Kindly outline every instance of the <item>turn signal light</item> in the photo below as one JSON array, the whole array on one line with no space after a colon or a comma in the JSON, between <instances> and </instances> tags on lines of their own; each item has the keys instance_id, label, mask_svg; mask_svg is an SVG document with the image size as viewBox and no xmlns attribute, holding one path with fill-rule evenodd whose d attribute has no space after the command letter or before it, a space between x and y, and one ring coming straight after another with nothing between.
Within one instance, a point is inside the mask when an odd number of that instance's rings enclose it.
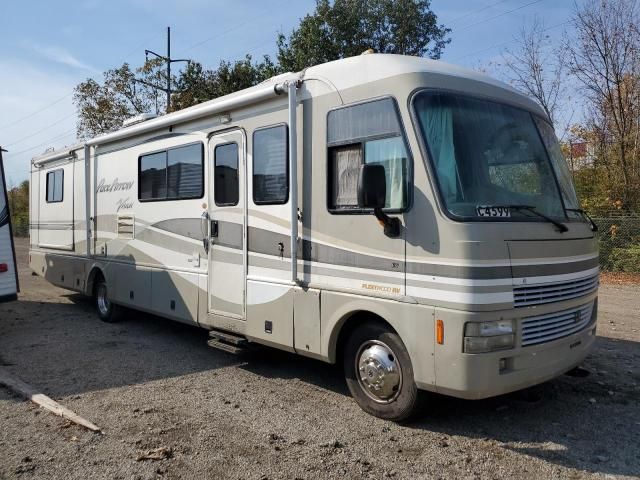
<instances>
[{"instance_id":1,"label":"turn signal light","mask_svg":"<svg viewBox=\"0 0 640 480\"><path fill-rule=\"evenodd\" d=\"M0 273L4 273L8 271L8 264L4 263L0 263Z\"/></svg>"},{"instance_id":2,"label":"turn signal light","mask_svg":"<svg viewBox=\"0 0 640 480\"><path fill-rule=\"evenodd\" d=\"M444 342L444 325L442 320L438 319L436 325L436 340L438 344L442 345Z\"/></svg>"}]
</instances>

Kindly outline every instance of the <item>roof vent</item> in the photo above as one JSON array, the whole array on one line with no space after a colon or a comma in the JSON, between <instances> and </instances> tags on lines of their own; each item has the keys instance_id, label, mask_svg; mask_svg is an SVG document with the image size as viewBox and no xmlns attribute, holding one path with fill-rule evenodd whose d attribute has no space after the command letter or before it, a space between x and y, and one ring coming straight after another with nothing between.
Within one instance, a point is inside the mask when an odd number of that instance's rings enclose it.
<instances>
[{"instance_id":1,"label":"roof vent","mask_svg":"<svg viewBox=\"0 0 640 480\"><path fill-rule=\"evenodd\" d=\"M143 113L136 116L130 118L124 121L122 126L127 127L140 123L156 118L159 115L152 113Z\"/></svg>"}]
</instances>

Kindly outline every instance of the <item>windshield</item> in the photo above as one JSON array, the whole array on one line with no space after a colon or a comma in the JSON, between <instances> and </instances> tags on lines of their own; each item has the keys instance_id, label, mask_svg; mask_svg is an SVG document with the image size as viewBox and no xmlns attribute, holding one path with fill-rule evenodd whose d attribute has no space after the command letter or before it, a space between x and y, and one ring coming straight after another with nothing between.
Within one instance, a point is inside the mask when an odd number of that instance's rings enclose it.
<instances>
[{"instance_id":1,"label":"windshield","mask_svg":"<svg viewBox=\"0 0 640 480\"><path fill-rule=\"evenodd\" d=\"M416 96L413 104L422 135L428 148L444 205L452 215L469 219L481 219L486 208L514 205L526 205L549 217L566 219L562 197L568 209L577 204L571 178L551 126L524 110L484 99L474 98L442 92L422 92ZM521 218L533 216L525 209L510 209L507 214ZM492 209L493 213L503 211Z\"/></svg>"}]
</instances>

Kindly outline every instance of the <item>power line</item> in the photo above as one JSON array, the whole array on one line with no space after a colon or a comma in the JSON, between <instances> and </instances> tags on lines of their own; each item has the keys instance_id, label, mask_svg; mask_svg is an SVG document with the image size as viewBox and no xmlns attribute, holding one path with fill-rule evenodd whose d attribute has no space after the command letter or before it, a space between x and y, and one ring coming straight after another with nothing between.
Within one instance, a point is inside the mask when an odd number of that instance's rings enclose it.
<instances>
[{"instance_id":1,"label":"power line","mask_svg":"<svg viewBox=\"0 0 640 480\"><path fill-rule=\"evenodd\" d=\"M74 91L73 90L67 94L19 119L0 126L0 130L10 126L12 126L33 117L73 95ZM36 136L51 127L56 125L69 118L75 115L75 111L74 113L58 120L29 135L21 138L5 146L14 145L32 137ZM135 48L128 51L123 57L124 58L128 56L149 41L156 38L159 34L155 34L136 46ZM14 154L15 155L29 151L39 147L58 138L54 138L48 140L42 144L37 145L31 148L23 150ZM63 137L70 135L70 133L66 133Z\"/></svg>"},{"instance_id":2,"label":"power line","mask_svg":"<svg viewBox=\"0 0 640 480\"><path fill-rule=\"evenodd\" d=\"M237 24L230 28L222 32L211 37L209 37L194 44L184 50L185 52L197 47L222 36L245 25L261 18L266 13L273 10L273 6L266 10L265 10L259 15L255 17ZM67 94L37 110L15 121L10 122L4 125L0 126L1 129L11 126L33 117L45 110L61 102L75 93L72 91ZM123 56L125 57L132 53L150 40L155 38L159 35L157 34L150 37ZM35 136L43 130L42 130L14 142L11 145L18 143L23 140ZM60 122L64 120L60 118Z\"/></svg>"},{"instance_id":3,"label":"power line","mask_svg":"<svg viewBox=\"0 0 640 480\"><path fill-rule=\"evenodd\" d=\"M538 3L542 2L544 0L535 0L526 4L494 16L468 25L457 31L463 31L473 27L487 22L503 16L525 8Z\"/></svg>"},{"instance_id":4,"label":"power line","mask_svg":"<svg viewBox=\"0 0 640 480\"><path fill-rule=\"evenodd\" d=\"M36 149L49 144L49 143L66 137L72 134L75 134L75 128L68 130L39 144L17 152L9 152L12 156L16 156Z\"/></svg>"},{"instance_id":5,"label":"power line","mask_svg":"<svg viewBox=\"0 0 640 480\"><path fill-rule=\"evenodd\" d=\"M7 127L12 126L30 118L51 107L59 103L73 94L73 91L60 98L23 117L16 120L0 126L0 129L3 129Z\"/></svg>"},{"instance_id":6,"label":"power line","mask_svg":"<svg viewBox=\"0 0 640 480\"><path fill-rule=\"evenodd\" d=\"M449 26L457 22L462 19L466 18L471 15L483 12L484 11L498 5L506 2L510 0L500 0L484 7L466 13L447 22L448 26Z\"/></svg>"},{"instance_id":7,"label":"power line","mask_svg":"<svg viewBox=\"0 0 640 480\"><path fill-rule=\"evenodd\" d=\"M235 25L211 37L202 40L195 43L183 50L183 52L187 52L204 44L210 41L225 35L243 26L253 22L263 17L264 14L274 10L274 6L273 5L264 10L258 15ZM277 3L281 3L285 0L280 0L282 1Z\"/></svg>"},{"instance_id":8,"label":"power line","mask_svg":"<svg viewBox=\"0 0 640 480\"><path fill-rule=\"evenodd\" d=\"M511 39L506 41L500 42L490 46L477 51L471 52L465 55L452 59L453 62L488 51L492 49L506 44L511 42ZM570 23L570 20L563 22L544 29L541 31L544 32L566 25Z\"/></svg>"},{"instance_id":9,"label":"power line","mask_svg":"<svg viewBox=\"0 0 640 480\"><path fill-rule=\"evenodd\" d=\"M222 32L211 37L209 37L194 44L184 50L186 52L217 38L222 36L245 25L261 18L266 13L274 9L272 5L270 8L261 12L261 14L251 19L241 22ZM4 125L0 126L1 129L11 126L33 117L45 110L59 103L75 93L72 91L62 97L27 115L15 121L10 122ZM149 41L156 38L159 34L155 34L144 41L124 55L124 57L129 55ZM12 143L14 144L19 142L20 140Z\"/></svg>"},{"instance_id":10,"label":"power line","mask_svg":"<svg viewBox=\"0 0 640 480\"><path fill-rule=\"evenodd\" d=\"M71 91L65 95L42 107L30 113L23 117L16 120L0 126L0 129L3 129L7 127L12 126L30 118L61 102L72 95L73 95L74 91ZM157 37L159 35L157 34L150 37L144 42L135 47L135 51L148 41ZM123 56L125 57L132 53L133 53L134 49L133 49ZM14 144L19 142L17 140Z\"/></svg>"},{"instance_id":11,"label":"power line","mask_svg":"<svg viewBox=\"0 0 640 480\"><path fill-rule=\"evenodd\" d=\"M195 43L185 49L185 52L191 50L241 27L262 17L263 14L273 10L273 6L255 17L237 24L222 32ZM526 4L501 13L489 18L473 23L464 27L457 31L463 31L473 27L525 8L543 1L544 0L535 0ZM12 125L22 122L59 103L73 94L73 91L43 107L15 121L9 123L0 127L0 129ZM500 0L486 6L472 11L453 19L450 23L454 23L458 21L491 8L509 0ZM8 145L14 145L39 134L43 131L63 121L71 116L71 114L45 127L34 133L20 139ZM42 143L14 154L16 155L30 151L40 147L52 141L69 135L73 131L69 131L62 135L48 140ZM466 55L458 57L453 61L464 58L498 47L509 42L506 41ZM549 30L569 22L565 22L545 30ZM253 47L245 54L254 51ZM155 34L151 39L158 37ZM262 41L257 47L262 46ZM142 45L149 40L145 40ZM134 52L133 48L130 53Z\"/></svg>"},{"instance_id":12,"label":"power line","mask_svg":"<svg viewBox=\"0 0 640 480\"><path fill-rule=\"evenodd\" d=\"M9 147L17 144L23 141L33 137L54 126L57 125L71 117L77 115L74 111L73 113L62 118L46 126L32 134L28 135L17 140L4 146Z\"/></svg>"},{"instance_id":13,"label":"power line","mask_svg":"<svg viewBox=\"0 0 640 480\"><path fill-rule=\"evenodd\" d=\"M265 42L266 41L261 41L261 42L253 45L253 46L246 48L245 49L236 51L237 52L233 54L228 56L230 58L236 58L236 59L241 55L250 55L257 50L264 46ZM206 64L202 64L205 68L209 68ZM240 60L244 60L243 56ZM214 66L210 68L217 68Z\"/></svg>"}]
</instances>

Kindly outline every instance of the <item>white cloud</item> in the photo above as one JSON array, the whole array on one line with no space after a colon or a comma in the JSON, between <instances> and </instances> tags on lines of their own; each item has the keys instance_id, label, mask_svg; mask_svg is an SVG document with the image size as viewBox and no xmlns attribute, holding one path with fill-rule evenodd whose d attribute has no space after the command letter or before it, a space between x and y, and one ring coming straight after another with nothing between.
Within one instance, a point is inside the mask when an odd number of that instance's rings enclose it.
<instances>
[{"instance_id":1,"label":"white cloud","mask_svg":"<svg viewBox=\"0 0 640 480\"><path fill-rule=\"evenodd\" d=\"M31 48L38 53L47 59L54 62L74 68L87 71L96 74L101 73L98 69L88 64L83 62L77 58L70 52L62 47L54 46L43 46L32 43Z\"/></svg>"}]
</instances>

